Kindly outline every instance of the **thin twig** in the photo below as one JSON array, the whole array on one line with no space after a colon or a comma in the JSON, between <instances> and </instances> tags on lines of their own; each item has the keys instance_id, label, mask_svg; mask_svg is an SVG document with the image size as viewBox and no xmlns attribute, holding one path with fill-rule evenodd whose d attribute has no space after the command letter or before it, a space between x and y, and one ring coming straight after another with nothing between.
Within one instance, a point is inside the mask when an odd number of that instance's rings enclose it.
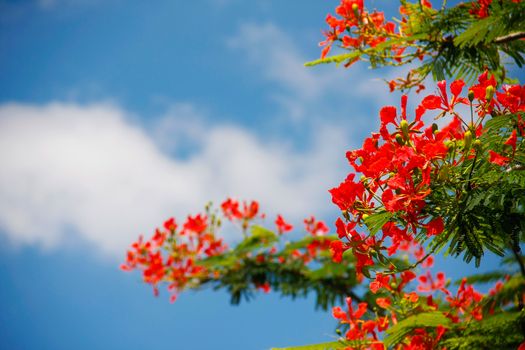
<instances>
[{"instance_id":1,"label":"thin twig","mask_svg":"<svg viewBox=\"0 0 525 350\"><path fill-rule=\"evenodd\" d=\"M499 37L494 40L494 43L499 44L507 43L512 41L520 39L525 38L525 32L515 32L517 33L513 33L503 36Z\"/></svg>"}]
</instances>

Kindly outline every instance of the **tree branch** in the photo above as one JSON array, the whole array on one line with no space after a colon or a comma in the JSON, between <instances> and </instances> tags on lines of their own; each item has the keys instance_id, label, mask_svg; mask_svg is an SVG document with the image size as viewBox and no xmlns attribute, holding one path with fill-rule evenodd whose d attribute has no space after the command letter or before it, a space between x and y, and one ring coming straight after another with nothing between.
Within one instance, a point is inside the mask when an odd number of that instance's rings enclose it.
<instances>
[{"instance_id":1,"label":"tree branch","mask_svg":"<svg viewBox=\"0 0 525 350\"><path fill-rule=\"evenodd\" d=\"M516 40L520 39L525 38L525 32L515 32L517 33L513 33L500 37L496 38L494 41L494 43L499 44L505 43Z\"/></svg>"}]
</instances>

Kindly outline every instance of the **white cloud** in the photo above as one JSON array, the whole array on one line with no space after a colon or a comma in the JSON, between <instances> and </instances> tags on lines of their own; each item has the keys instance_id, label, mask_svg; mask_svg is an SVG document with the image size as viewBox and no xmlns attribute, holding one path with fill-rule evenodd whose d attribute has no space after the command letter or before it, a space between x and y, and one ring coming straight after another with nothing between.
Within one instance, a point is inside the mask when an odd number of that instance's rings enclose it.
<instances>
[{"instance_id":1,"label":"white cloud","mask_svg":"<svg viewBox=\"0 0 525 350\"><path fill-rule=\"evenodd\" d=\"M250 199L259 199L269 213L280 211L296 220L310 214L322 214L331 209L327 188L338 183L342 175L345 136L338 128L327 126L319 127L309 151L298 153L277 141L263 142L246 130L235 126L213 125L188 121L188 113L198 113L189 105L177 106L159 125L179 125L174 137L184 134L186 138L180 142L176 139L169 146L175 148L183 146L182 141L196 143L195 151L182 160L169 157L157 147L157 134L152 135L130 122L126 111L109 104L84 105L53 103L46 105L0 104L0 230L6 234L14 244L32 244L47 248L57 247L72 237L80 237L105 253L120 257L127 245L141 233L148 234L167 217L175 214L181 219L187 214L200 209L207 200L220 200L229 195Z\"/></svg>"},{"instance_id":2,"label":"white cloud","mask_svg":"<svg viewBox=\"0 0 525 350\"><path fill-rule=\"evenodd\" d=\"M242 57L246 57L248 61L257 69L256 73L261 75L268 82L275 83L278 87L273 97L285 110L287 115L297 121L321 117L325 120L328 116L348 112L348 104L352 101L372 101L383 105L391 104L392 97L389 93L387 85L379 78L378 72L365 68L364 64L357 64L348 69L331 65L323 65L308 68L304 67L304 63L312 59L302 53L295 40L277 26L271 23L262 24L244 23L240 28L237 34L228 40L228 45L232 48L242 52ZM359 106L350 109L355 113ZM352 119L356 120L357 115L351 115Z\"/></svg>"}]
</instances>

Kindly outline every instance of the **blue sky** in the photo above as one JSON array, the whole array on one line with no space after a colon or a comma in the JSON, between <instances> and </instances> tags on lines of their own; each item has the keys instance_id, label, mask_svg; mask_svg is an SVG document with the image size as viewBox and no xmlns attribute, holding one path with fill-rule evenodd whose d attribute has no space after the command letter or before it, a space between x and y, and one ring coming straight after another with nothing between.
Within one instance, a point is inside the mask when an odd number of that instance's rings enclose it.
<instances>
[{"instance_id":1,"label":"blue sky","mask_svg":"<svg viewBox=\"0 0 525 350\"><path fill-rule=\"evenodd\" d=\"M232 308L225 293L206 291L182 294L176 304L169 304L166 293L155 299L149 287L141 283L139 275L122 273L118 268L128 244L142 233L148 234L168 216L181 217L201 209L208 200L218 201L228 196L259 200L268 214L282 213L296 223L313 213L331 223L337 214L326 190L338 184L346 174L345 150L359 145L364 136L377 127L377 112L382 105L397 103L399 96L389 94L381 78L394 76L391 71L369 71L365 65L357 65L350 70L328 66L304 69L303 62L317 58L325 15L335 7L337 1L217 0L181 1L66 0L0 1L0 220L0 346L6 349L254 349L330 341L336 324L328 313L315 312L312 299L291 301L272 294L260 296L255 302ZM228 241L239 239L235 232L224 233ZM382 9L389 1L370 1Z\"/></svg>"}]
</instances>

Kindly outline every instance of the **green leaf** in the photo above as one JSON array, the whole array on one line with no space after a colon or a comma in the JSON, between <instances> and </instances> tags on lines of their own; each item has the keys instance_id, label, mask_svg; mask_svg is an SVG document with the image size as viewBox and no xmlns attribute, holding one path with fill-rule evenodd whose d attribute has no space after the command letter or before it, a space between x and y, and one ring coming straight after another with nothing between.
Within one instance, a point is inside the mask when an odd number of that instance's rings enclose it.
<instances>
[{"instance_id":1,"label":"green leaf","mask_svg":"<svg viewBox=\"0 0 525 350\"><path fill-rule=\"evenodd\" d=\"M467 29L461 34L454 39L454 44L460 47L477 45L480 42L485 41L487 34L490 30L495 21L493 17L488 17L475 22Z\"/></svg>"},{"instance_id":2,"label":"green leaf","mask_svg":"<svg viewBox=\"0 0 525 350\"><path fill-rule=\"evenodd\" d=\"M410 333L414 328L443 326L448 328L451 323L450 319L449 319L440 312L430 312L413 315L401 321L386 331L388 336L384 339L384 343L387 348L395 345L404 339L406 335Z\"/></svg>"},{"instance_id":3,"label":"green leaf","mask_svg":"<svg viewBox=\"0 0 525 350\"><path fill-rule=\"evenodd\" d=\"M325 64L334 63L339 64L345 61L360 57L364 55L368 55L371 57L385 50L390 50L392 46L404 43L407 43L428 38L428 33L421 33L408 37L404 37L396 39L391 39L384 42L373 47L368 48L363 50L354 50L348 53L341 54L327 57L304 63L305 67L315 66L321 64Z\"/></svg>"},{"instance_id":4,"label":"green leaf","mask_svg":"<svg viewBox=\"0 0 525 350\"><path fill-rule=\"evenodd\" d=\"M210 268L215 268L220 267L229 268L233 266L237 261L238 263L238 258L234 255L230 253L226 253L218 255L209 257L205 259L197 259L194 263L197 265L204 266Z\"/></svg>"},{"instance_id":5,"label":"green leaf","mask_svg":"<svg viewBox=\"0 0 525 350\"><path fill-rule=\"evenodd\" d=\"M260 226L255 225L251 227L251 235L247 237L235 248L234 252L238 254L241 253L245 253L256 249L270 246L274 243L278 241L278 236L272 231Z\"/></svg>"},{"instance_id":6,"label":"green leaf","mask_svg":"<svg viewBox=\"0 0 525 350\"><path fill-rule=\"evenodd\" d=\"M305 66L308 67L317 65L321 64L325 64L334 63L338 64L344 61L348 60L353 59L362 55L363 53L364 52L356 51L351 51L353 52L337 55L331 56L305 63Z\"/></svg>"},{"instance_id":7,"label":"green leaf","mask_svg":"<svg viewBox=\"0 0 525 350\"><path fill-rule=\"evenodd\" d=\"M392 213L387 211L382 211L384 212L379 212L369 216L364 221L369 230L371 235L375 235L392 217L393 215Z\"/></svg>"},{"instance_id":8,"label":"green leaf","mask_svg":"<svg viewBox=\"0 0 525 350\"><path fill-rule=\"evenodd\" d=\"M497 315L487 317L479 322L464 322L456 325L445 335L445 339L439 343L440 347L446 348L450 350L482 349L516 349L523 341L523 335L521 329L521 323L524 318L523 312L506 311Z\"/></svg>"}]
</instances>

